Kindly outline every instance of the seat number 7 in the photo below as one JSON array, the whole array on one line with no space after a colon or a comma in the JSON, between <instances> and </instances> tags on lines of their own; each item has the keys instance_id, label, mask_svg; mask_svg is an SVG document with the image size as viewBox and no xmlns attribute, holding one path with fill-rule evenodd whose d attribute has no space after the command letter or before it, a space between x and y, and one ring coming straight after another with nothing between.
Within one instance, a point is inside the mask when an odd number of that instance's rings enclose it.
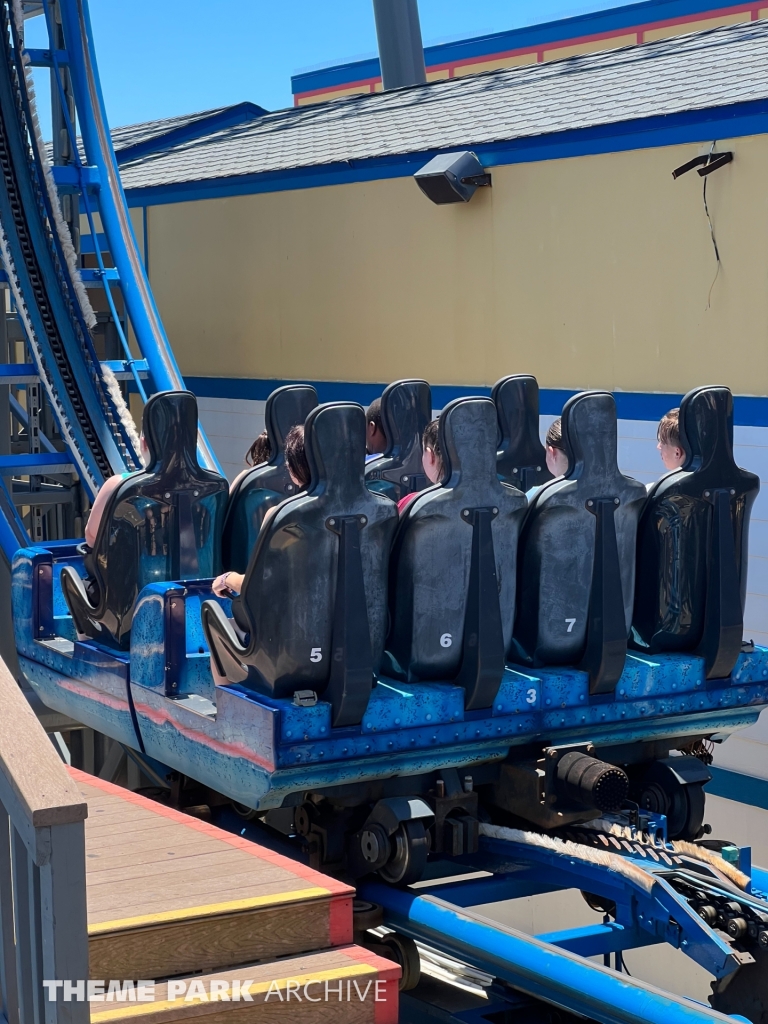
<instances>
[{"instance_id":1,"label":"seat number 7","mask_svg":"<svg viewBox=\"0 0 768 1024\"><path fill-rule=\"evenodd\" d=\"M565 621L568 625L566 632L571 633L574 626L576 622L576 618L566 618Z\"/></svg>"}]
</instances>

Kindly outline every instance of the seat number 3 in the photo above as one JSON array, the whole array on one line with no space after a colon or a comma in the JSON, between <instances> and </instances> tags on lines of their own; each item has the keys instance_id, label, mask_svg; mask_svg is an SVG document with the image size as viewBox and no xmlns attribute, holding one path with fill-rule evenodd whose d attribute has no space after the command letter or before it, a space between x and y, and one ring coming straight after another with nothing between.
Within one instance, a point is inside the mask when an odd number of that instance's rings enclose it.
<instances>
[{"instance_id":1,"label":"seat number 3","mask_svg":"<svg viewBox=\"0 0 768 1024\"><path fill-rule=\"evenodd\" d=\"M568 625L567 629L567 633L571 633L574 626L576 622L576 618L566 618L565 621Z\"/></svg>"},{"instance_id":2,"label":"seat number 3","mask_svg":"<svg viewBox=\"0 0 768 1024\"><path fill-rule=\"evenodd\" d=\"M311 649L310 657L310 661L314 663L322 662L322 649L319 647L315 647Z\"/></svg>"}]
</instances>

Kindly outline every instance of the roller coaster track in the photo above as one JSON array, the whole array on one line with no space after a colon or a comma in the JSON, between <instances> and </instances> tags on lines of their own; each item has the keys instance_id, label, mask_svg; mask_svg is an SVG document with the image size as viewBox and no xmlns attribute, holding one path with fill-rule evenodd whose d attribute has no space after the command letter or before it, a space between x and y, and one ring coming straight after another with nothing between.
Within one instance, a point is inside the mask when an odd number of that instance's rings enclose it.
<instances>
[{"instance_id":1,"label":"roller coaster track","mask_svg":"<svg viewBox=\"0 0 768 1024\"><path fill-rule=\"evenodd\" d=\"M105 436L104 423L114 423L114 411L108 408L96 367L96 360L84 320L59 251L63 243L52 222L49 197L40 179L42 154L33 152L34 133L29 130L29 101L19 35L8 4L0 6L0 29L5 50L0 68L0 166L2 173L0 200L0 221L4 232L3 261L34 361L80 472L94 489L113 471L122 469L129 455L125 449L119 456L111 436ZM95 398L102 408L97 411Z\"/></svg>"},{"instance_id":2,"label":"roller coaster track","mask_svg":"<svg viewBox=\"0 0 768 1024\"><path fill-rule=\"evenodd\" d=\"M141 396L184 387L152 295L130 221L111 142L97 70L87 0L0 0L0 258L26 342L29 363L0 364L0 383L44 388L63 447L0 456L0 570L30 540L10 478L29 477L29 506L35 506L33 481L74 470L90 498L109 475L138 467L136 430L114 376L115 367ZM721 1008L764 1002L768 937L768 903L718 873L696 874L678 851L636 839L622 840L574 829L567 854L513 840L505 829L506 838L483 833L476 874L453 884L454 905L444 902L451 885L432 895L364 881L359 893L384 907L387 922L408 938L434 944L512 987L495 992L499 1015L472 1019L550 1020L551 1005L606 1024L694 1024L728 1020L717 1011L660 991L586 959L597 952L617 956L614 933L623 929L637 947L648 941L666 941L673 924L681 946L696 939L696 956L718 979L712 1003ZM537 939L497 925L464 908L516 895L522 868L542 881L541 891L577 887L613 905L616 921ZM54 100L65 127L68 158L52 168L38 125L30 67L49 67ZM94 240L105 234L112 266L106 267L100 245L94 244L97 267L81 272L57 188L77 197ZM102 287L124 354L117 367L100 362L93 334L94 316L84 285ZM604 840L627 860L625 891L616 886L617 873L575 856L571 847L597 845ZM24 17L43 15L50 40L48 50L29 50L24 44ZM33 410L13 397L10 407L33 437ZM201 463L219 468L203 434L198 440ZM119 313L111 287L119 287L124 314ZM767 889L768 873L753 876ZM413 1019L425 1019L418 1005ZM576 953L578 943L594 946Z\"/></svg>"},{"instance_id":3,"label":"roller coaster track","mask_svg":"<svg viewBox=\"0 0 768 1024\"><path fill-rule=\"evenodd\" d=\"M94 235L97 215L115 268L106 270L101 252L90 282L104 289L125 353L119 368L132 379L142 398L155 391L184 387L154 303L129 218L109 134L94 55L92 34L85 0L47 0L43 3L1 0L0 29L3 50L0 62L0 256L31 360L48 399L66 451L88 495L93 496L107 476L139 467L136 430L111 370L98 360L91 328L96 321L81 276L70 232L62 215L56 181L65 177L71 191L77 193ZM70 166L51 168L37 120L31 70L33 63L50 67L54 101L57 90L69 138ZM23 525L7 495L0 505L0 547L7 560L25 539ZM43 14L51 41L48 51L28 51L24 44L24 16ZM204 436L200 436L200 452L203 463L216 468L216 460ZM33 475L34 459L20 459L16 475ZM116 283L122 294L125 318L119 318L112 289ZM137 359L128 342L128 321L142 358ZM74 109L68 109L64 88L65 77L74 97ZM80 127L81 139L75 136L75 122Z\"/></svg>"}]
</instances>

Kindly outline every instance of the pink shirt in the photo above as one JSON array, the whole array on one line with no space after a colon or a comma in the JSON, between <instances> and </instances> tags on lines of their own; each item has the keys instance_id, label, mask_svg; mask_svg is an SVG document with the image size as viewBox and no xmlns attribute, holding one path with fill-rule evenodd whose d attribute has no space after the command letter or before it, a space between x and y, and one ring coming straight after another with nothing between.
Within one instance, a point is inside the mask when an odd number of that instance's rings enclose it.
<instances>
[{"instance_id":1,"label":"pink shirt","mask_svg":"<svg viewBox=\"0 0 768 1024\"><path fill-rule=\"evenodd\" d=\"M85 541L92 550L94 546L102 517L110 497L116 489L129 474L116 474L108 478L97 493L85 529Z\"/></svg>"},{"instance_id":2,"label":"pink shirt","mask_svg":"<svg viewBox=\"0 0 768 1024\"><path fill-rule=\"evenodd\" d=\"M399 500L397 504L399 514L402 515L407 508L418 496L420 492L411 492Z\"/></svg>"}]
</instances>

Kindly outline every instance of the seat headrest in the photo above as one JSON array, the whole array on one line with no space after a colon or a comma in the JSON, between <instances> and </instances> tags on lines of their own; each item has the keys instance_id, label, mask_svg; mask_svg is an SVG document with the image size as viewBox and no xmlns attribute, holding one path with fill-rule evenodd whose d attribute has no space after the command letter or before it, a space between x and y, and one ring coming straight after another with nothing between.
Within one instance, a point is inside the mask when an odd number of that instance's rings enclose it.
<instances>
[{"instance_id":1,"label":"seat headrest","mask_svg":"<svg viewBox=\"0 0 768 1024\"><path fill-rule=\"evenodd\" d=\"M280 386L270 394L265 405L265 424L272 454L269 463L274 464L283 454L286 436L293 426L304 423L310 411L317 406L318 400L315 388L309 385L291 385Z\"/></svg>"},{"instance_id":2,"label":"seat headrest","mask_svg":"<svg viewBox=\"0 0 768 1024\"><path fill-rule=\"evenodd\" d=\"M367 494L364 478L366 443L366 429L365 412L359 404L346 402L334 402L317 406L307 415L304 438L306 458L310 469L310 483L306 491L311 494L320 490L342 500L346 497L352 498L363 491Z\"/></svg>"},{"instance_id":3,"label":"seat headrest","mask_svg":"<svg viewBox=\"0 0 768 1024\"><path fill-rule=\"evenodd\" d=\"M502 446L511 439L516 439L516 448L527 452L528 447L538 454L542 447L539 435L539 389L536 377L524 374L506 376L495 383L492 390L491 399L496 406ZM535 433L531 434L531 427L535 427Z\"/></svg>"},{"instance_id":4,"label":"seat headrest","mask_svg":"<svg viewBox=\"0 0 768 1024\"><path fill-rule=\"evenodd\" d=\"M198 466L197 453L198 409L195 395L188 391L167 391L154 394L148 399L143 412L143 433L149 452L148 472L171 463Z\"/></svg>"},{"instance_id":5,"label":"seat headrest","mask_svg":"<svg viewBox=\"0 0 768 1024\"><path fill-rule=\"evenodd\" d=\"M600 480L613 477L619 472L617 458L617 415L615 399L609 392L597 391L586 391L573 396L565 404L562 415L562 435L564 448L569 460L567 478L576 477L581 481Z\"/></svg>"},{"instance_id":6,"label":"seat headrest","mask_svg":"<svg viewBox=\"0 0 768 1024\"><path fill-rule=\"evenodd\" d=\"M450 486L478 481L496 480L497 415L495 406L490 398L482 397L457 398L446 406L439 418L439 441L444 467L444 484Z\"/></svg>"},{"instance_id":7,"label":"seat headrest","mask_svg":"<svg viewBox=\"0 0 768 1024\"><path fill-rule=\"evenodd\" d=\"M420 447L423 430L432 418L431 389L427 381L415 379L396 381L386 387L381 397L381 414L382 426L387 442L385 456L399 455L402 450L410 450L416 441Z\"/></svg>"},{"instance_id":8,"label":"seat headrest","mask_svg":"<svg viewBox=\"0 0 768 1024\"><path fill-rule=\"evenodd\" d=\"M682 469L696 471L714 464L733 464L733 399L731 391L726 386L702 386L689 391L681 401L679 417L679 429L681 444L687 457Z\"/></svg>"}]
</instances>

